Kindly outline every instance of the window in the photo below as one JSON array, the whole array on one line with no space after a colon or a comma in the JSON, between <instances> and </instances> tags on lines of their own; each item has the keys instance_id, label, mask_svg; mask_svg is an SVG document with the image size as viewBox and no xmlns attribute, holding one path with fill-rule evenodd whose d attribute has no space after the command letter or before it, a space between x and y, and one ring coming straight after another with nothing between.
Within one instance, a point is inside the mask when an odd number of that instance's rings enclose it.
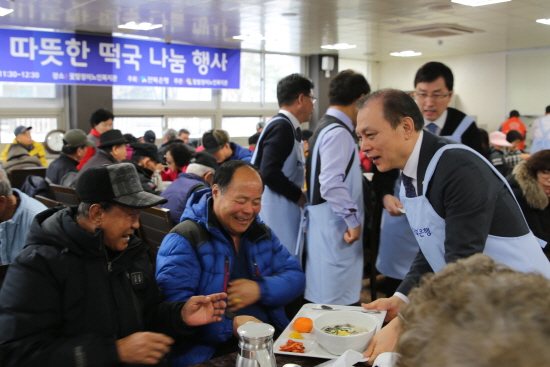
<instances>
[{"instance_id":1,"label":"window","mask_svg":"<svg viewBox=\"0 0 550 367\"><path fill-rule=\"evenodd\" d=\"M56 88L55 84L41 83L30 83L8 82L0 82L0 97L7 98L56 98Z\"/></svg>"},{"instance_id":2,"label":"window","mask_svg":"<svg viewBox=\"0 0 550 367\"><path fill-rule=\"evenodd\" d=\"M294 73L300 73L301 69L301 59L299 56L295 56L278 54L265 54L265 102L277 102L277 84L279 80L288 75Z\"/></svg>"},{"instance_id":3,"label":"window","mask_svg":"<svg viewBox=\"0 0 550 367\"><path fill-rule=\"evenodd\" d=\"M167 88L167 99L171 100L184 101L212 101L212 89L208 88Z\"/></svg>"},{"instance_id":4,"label":"window","mask_svg":"<svg viewBox=\"0 0 550 367\"><path fill-rule=\"evenodd\" d=\"M114 128L120 130L123 134L130 133L137 138L142 137L147 130L153 130L158 140L162 138L162 129L163 117L118 117L118 116L114 119L113 126Z\"/></svg>"},{"instance_id":5,"label":"window","mask_svg":"<svg viewBox=\"0 0 550 367\"><path fill-rule=\"evenodd\" d=\"M228 132L228 133L231 138L236 137L249 137L255 133L256 133L256 125L260 122L264 122L263 118L259 117L222 117L222 129Z\"/></svg>"},{"instance_id":6,"label":"window","mask_svg":"<svg viewBox=\"0 0 550 367\"><path fill-rule=\"evenodd\" d=\"M37 142L44 142L46 134L50 131L57 129L57 118L2 118L0 121L1 136L0 143L12 143L15 137L14 131L17 126L32 126L31 135L33 140Z\"/></svg>"},{"instance_id":7,"label":"window","mask_svg":"<svg viewBox=\"0 0 550 367\"><path fill-rule=\"evenodd\" d=\"M183 128L189 130L190 134L190 138L195 139L200 139L205 132L212 129L213 121L212 117L169 117L167 120L167 127L172 128L178 131Z\"/></svg>"},{"instance_id":8,"label":"window","mask_svg":"<svg viewBox=\"0 0 550 367\"><path fill-rule=\"evenodd\" d=\"M113 99L118 100L163 100L164 96L164 87L156 87L148 86L150 87L127 86L118 86L116 85L112 87Z\"/></svg>"},{"instance_id":9,"label":"window","mask_svg":"<svg viewBox=\"0 0 550 367\"><path fill-rule=\"evenodd\" d=\"M240 78L240 89L222 89L222 101L227 102L261 102L261 54L257 53L242 52L241 55Z\"/></svg>"}]
</instances>

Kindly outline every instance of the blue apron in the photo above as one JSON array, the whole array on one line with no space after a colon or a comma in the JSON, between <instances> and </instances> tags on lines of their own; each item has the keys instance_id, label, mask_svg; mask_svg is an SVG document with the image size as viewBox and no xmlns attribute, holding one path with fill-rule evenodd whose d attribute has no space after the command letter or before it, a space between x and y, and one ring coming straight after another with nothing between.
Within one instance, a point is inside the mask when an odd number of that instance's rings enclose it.
<instances>
[{"instance_id":1,"label":"blue apron","mask_svg":"<svg viewBox=\"0 0 550 367\"><path fill-rule=\"evenodd\" d=\"M407 199L403 185L401 187L400 199L405 208L410 226L426 259L434 271L438 272L446 265L445 258L445 220L437 214L425 195ZM531 233L518 237L499 237L488 234L483 253L491 257L496 261L504 264L517 271L526 272L538 271L546 277L550 279L550 263L544 254L538 239ZM464 149L472 152L481 158L507 186L512 196L515 197L506 180L499 174L497 170L478 153L466 146L458 144L449 144L439 149L431 160L426 172L424 183L424 194L428 191L429 184L441 155L446 151L452 149Z\"/></svg>"},{"instance_id":2,"label":"blue apron","mask_svg":"<svg viewBox=\"0 0 550 367\"><path fill-rule=\"evenodd\" d=\"M300 224L302 220L302 209L295 203L273 191L266 184L262 196L260 216L261 220L267 224L275 233L281 242L288 250L291 254L296 256L296 246L300 229ZM283 166L282 172L288 179L301 188L303 187L304 179L305 156L303 150L303 143L294 139L294 151L287 158ZM273 121L280 120L287 121L295 132L294 127L290 121L285 118L280 117L271 119L266 125L258 141L257 146L260 145L263 135ZM251 162L255 164L257 153L255 149Z\"/></svg>"},{"instance_id":3,"label":"blue apron","mask_svg":"<svg viewBox=\"0 0 550 367\"><path fill-rule=\"evenodd\" d=\"M530 154L533 154L541 150L550 149L550 129L546 131L544 130L543 125L541 119L537 119L542 136L541 138L534 139L530 150Z\"/></svg>"},{"instance_id":4,"label":"blue apron","mask_svg":"<svg viewBox=\"0 0 550 367\"><path fill-rule=\"evenodd\" d=\"M306 283L305 298L311 302L333 304L348 305L359 301L362 286L363 268L363 246L362 237L352 244L348 244L344 241L343 237L348 228L344 219L334 213L328 202L307 206L308 225L306 236L307 255L306 264ZM358 213L359 222L363 225L364 217L362 183L362 175L357 147L352 158L353 162L347 176L344 181L350 191L351 196L358 206ZM312 169L316 167L320 143L315 145L312 155ZM312 172L308 188L309 192L314 192L315 178L320 172ZM319 135L316 142L321 142L325 133L340 124L329 124Z\"/></svg>"},{"instance_id":5,"label":"blue apron","mask_svg":"<svg viewBox=\"0 0 550 367\"><path fill-rule=\"evenodd\" d=\"M391 216L384 208L383 212L381 226L379 251L376 263L376 268L380 273L393 278L400 279L404 279L410 268L418 252L418 244L407 220L407 214L399 216ZM475 120L471 117L466 115L462 120L455 130L452 135L444 137L457 142L462 142L462 136ZM399 197L399 192L401 184L401 180L399 177L394 188L394 196Z\"/></svg>"}]
</instances>

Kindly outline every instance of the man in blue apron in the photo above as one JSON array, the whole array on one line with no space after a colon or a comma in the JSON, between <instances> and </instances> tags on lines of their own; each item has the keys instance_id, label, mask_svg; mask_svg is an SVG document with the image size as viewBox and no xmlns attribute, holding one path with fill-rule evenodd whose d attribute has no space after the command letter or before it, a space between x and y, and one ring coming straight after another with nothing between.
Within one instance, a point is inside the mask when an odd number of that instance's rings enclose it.
<instances>
[{"instance_id":1,"label":"man in blue apron","mask_svg":"<svg viewBox=\"0 0 550 367\"><path fill-rule=\"evenodd\" d=\"M313 136L309 139L311 152L306 160L306 176L308 184L308 222L306 236L306 282L305 299L314 303L349 305L359 301L362 286L363 268L363 248L361 232L364 215L363 207L362 176L354 128L357 122L357 100L370 92L370 87L364 76L351 70L345 70L336 75L329 84L329 97L330 105L325 115L319 122Z\"/></svg>"},{"instance_id":2,"label":"man in blue apron","mask_svg":"<svg viewBox=\"0 0 550 367\"><path fill-rule=\"evenodd\" d=\"M455 141L466 145L479 152L482 152L480 136L475 121L471 117L456 109L448 107L453 95L454 78L450 68L439 62L428 62L417 71L414 81L416 103L419 107L423 115L425 128L436 135L443 136ZM381 198L384 205L383 219L380 237L380 246L376 265L378 270L386 276L386 291L388 296L392 294L408 272L418 250L418 246L407 222L406 215L402 211L403 206L398 197L400 183L399 170L393 170L382 174L375 169L373 184L377 197Z\"/></svg>"},{"instance_id":3,"label":"man in blue apron","mask_svg":"<svg viewBox=\"0 0 550 367\"><path fill-rule=\"evenodd\" d=\"M412 99L402 91L388 89L376 92L360 101L359 107L357 132L362 139L361 147L381 172L396 168L403 170L400 199L407 214L407 218L420 249L409 271L394 296L377 300L363 307L388 310L386 318L390 323L371 343L365 354L374 358L381 352L393 348L392 341L396 340L400 320L396 318L400 306L408 301L407 294L416 285L423 274L441 270L447 263L468 257L475 253L484 253L518 271L528 272L537 271L550 279L550 264L543 253L541 246L530 230L507 182L489 162L469 147L435 135L423 129L424 122L420 111Z\"/></svg>"},{"instance_id":4,"label":"man in blue apron","mask_svg":"<svg viewBox=\"0 0 550 367\"><path fill-rule=\"evenodd\" d=\"M263 129L253 155L251 163L259 168L266 186L262 198L262 208L260 212L260 218L275 231L281 242L289 251L293 255L299 258L299 254L295 254L302 215L301 211L306 201L303 191L305 159L302 144L300 124L310 120L314 107L315 98L312 92L314 85L311 80L300 74L292 74L279 81L277 88L277 96L280 109L279 113L270 120Z\"/></svg>"}]
</instances>

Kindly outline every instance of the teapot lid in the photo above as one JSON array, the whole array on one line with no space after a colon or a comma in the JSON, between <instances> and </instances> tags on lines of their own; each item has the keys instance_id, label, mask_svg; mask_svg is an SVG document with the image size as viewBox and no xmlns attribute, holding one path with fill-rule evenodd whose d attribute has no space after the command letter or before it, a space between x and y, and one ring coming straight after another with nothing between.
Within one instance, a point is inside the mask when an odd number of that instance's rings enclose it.
<instances>
[{"instance_id":1,"label":"teapot lid","mask_svg":"<svg viewBox=\"0 0 550 367\"><path fill-rule=\"evenodd\" d=\"M252 339L268 337L273 335L275 330L274 327L268 324L250 321L238 327L237 331L240 337L248 339Z\"/></svg>"}]
</instances>

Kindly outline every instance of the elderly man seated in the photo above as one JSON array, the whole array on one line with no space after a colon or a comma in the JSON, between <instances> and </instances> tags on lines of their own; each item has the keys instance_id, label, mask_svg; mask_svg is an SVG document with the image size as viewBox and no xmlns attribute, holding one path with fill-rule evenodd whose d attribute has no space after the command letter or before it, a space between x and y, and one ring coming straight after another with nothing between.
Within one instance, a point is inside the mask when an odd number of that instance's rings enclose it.
<instances>
[{"instance_id":1,"label":"elderly man seated","mask_svg":"<svg viewBox=\"0 0 550 367\"><path fill-rule=\"evenodd\" d=\"M9 157L8 158L8 153L13 145L19 145L25 148L28 152L29 156L38 158L42 166L47 167L48 163L46 159L46 152L43 144L37 142L32 139L30 129L31 131L32 127L22 126L18 126L14 131L15 138L11 144L7 144L2 153L0 157L3 162L7 162Z\"/></svg>"},{"instance_id":2,"label":"elderly man seated","mask_svg":"<svg viewBox=\"0 0 550 367\"><path fill-rule=\"evenodd\" d=\"M191 195L181 221L162 242L157 259L157 280L168 301L184 301L195 295L216 292L227 292L229 309L234 315L224 315L222 322L203 327L193 344L177 346L174 366L185 366L208 360L220 344L229 340L238 326L249 320L267 322L282 331L289 322L285 314L283 306L298 297L304 290L305 277L298 262L279 241L274 232L257 218L261 205L263 182L257 168L245 161L231 161L219 166L214 176L212 188L199 191Z\"/></svg>"},{"instance_id":3,"label":"elderly man seated","mask_svg":"<svg viewBox=\"0 0 550 367\"><path fill-rule=\"evenodd\" d=\"M7 264L13 261L23 248L28 230L35 216L42 211L48 209L42 203L28 196L17 189L12 189L6 173L1 167L0 170L0 263Z\"/></svg>"},{"instance_id":4,"label":"elderly man seated","mask_svg":"<svg viewBox=\"0 0 550 367\"><path fill-rule=\"evenodd\" d=\"M82 202L78 207L58 207L42 212L30 227L25 248L10 266L0 294L0 352L3 367L20 366L123 366L147 364L168 365L165 356L177 335L189 335L196 329L192 327L220 320L226 306L224 293L189 298L187 302L162 303L147 254L148 247L132 234L139 226L139 210L156 205L166 200L142 190L135 168L129 162L113 165L92 167L85 171L77 184L76 190Z\"/></svg>"}]
</instances>

